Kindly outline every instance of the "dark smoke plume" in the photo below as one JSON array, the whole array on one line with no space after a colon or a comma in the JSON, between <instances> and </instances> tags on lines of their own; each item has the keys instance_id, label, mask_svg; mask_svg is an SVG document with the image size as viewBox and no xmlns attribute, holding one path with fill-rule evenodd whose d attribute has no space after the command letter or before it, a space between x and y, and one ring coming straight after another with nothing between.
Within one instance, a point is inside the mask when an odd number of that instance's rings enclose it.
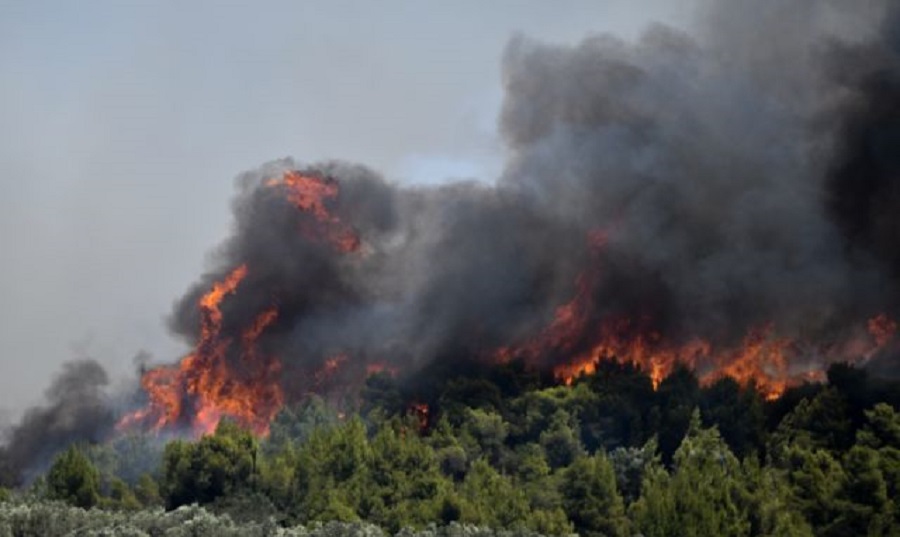
<instances>
[{"instance_id":1,"label":"dark smoke plume","mask_svg":"<svg viewBox=\"0 0 900 537\"><path fill-rule=\"evenodd\" d=\"M236 328L248 325L249 316L276 300L281 316L262 344L286 363L321 360L336 352L388 361L407 371L441 358L471 356L521 339L545 326L556 308L574 295L576 277L587 268L597 273L592 315L652 318L654 328L675 341L697 335L728 345L743 337L750 326L771 325L783 336L821 341L857 329L874 313L896 314L898 183L896 24L885 5L869 3L867 9L843 8L838 3L765 1L756 3L718 2L705 14L703 28L694 36L656 24L634 44L608 35L592 36L576 46L550 46L520 36L509 44L502 63L507 96L499 123L511 156L496 186L463 182L429 189L397 187L365 168L338 163L300 167L308 174L337 177L343 189L332 210L361 233L363 253L347 256L297 234L296 210L261 185L296 165L291 161L276 162L242 176L235 206L236 231L218 252L218 267L177 304L172 329L193 341L198 327L196 303L200 294L238 264L247 263L251 274L224 311ZM597 263L585 237L599 230L609 239Z\"/></svg>"},{"instance_id":2,"label":"dark smoke plume","mask_svg":"<svg viewBox=\"0 0 900 537\"><path fill-rule=\"evenodd\" d=\"M62 371L46 392L47 404L29 409L17 427L8 432L6 445L0 448L0 484L7 486L19 485L42 466L48 464L54 454L62 448L74 442L97 442L106 438L114 423L114 415L104 391L108 381L108 376L99 364L91 360L66 363Z\"/></svg>"}]
</instances>

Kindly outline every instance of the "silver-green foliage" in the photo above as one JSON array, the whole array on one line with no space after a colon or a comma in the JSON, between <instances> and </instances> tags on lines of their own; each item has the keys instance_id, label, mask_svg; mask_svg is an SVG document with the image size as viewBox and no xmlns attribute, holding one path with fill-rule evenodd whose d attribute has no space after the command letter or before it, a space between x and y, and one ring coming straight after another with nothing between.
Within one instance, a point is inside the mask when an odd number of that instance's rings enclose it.
<instances>
[{"instance_id":1,"label":"silver-green foliage","mask_svg":"<svg viewBox=\"0 0 900 537\"><path fill-rule=\"evenodd\" d=\"M0 503L0 537L385 537L385 533L375 525L362 522L345 522L313 523L307 526L281 527L272 521L238 524L226 515L219 516L197 505L184 506L172 511L156 508L130 512L93 509L87 510L62 503L49 501L29 502L16 500ZM495 530L471 525L453 523L443 527L432 525L420 530L404 529L396 534L400 537L541 537L533 532Z\"/></svg>"}]
</instances>

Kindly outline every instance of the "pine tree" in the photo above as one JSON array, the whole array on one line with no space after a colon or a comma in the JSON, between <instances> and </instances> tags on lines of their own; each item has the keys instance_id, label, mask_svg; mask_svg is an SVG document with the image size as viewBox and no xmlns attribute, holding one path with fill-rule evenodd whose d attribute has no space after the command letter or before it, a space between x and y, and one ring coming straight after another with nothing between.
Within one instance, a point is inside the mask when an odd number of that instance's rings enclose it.
<instances>
[{"instance_id":1,"label":"pine tree","mask_svg":"<svg viewBox=\"0 0 900 537\"><path fill-rule=\"evenodd\" d=\"M47 475L47 493L50 498L61 500L81 508L92 508L100 502L100 476L98 471L80 449L73 445L56 458Z\"/></svg>"}]
</instances>

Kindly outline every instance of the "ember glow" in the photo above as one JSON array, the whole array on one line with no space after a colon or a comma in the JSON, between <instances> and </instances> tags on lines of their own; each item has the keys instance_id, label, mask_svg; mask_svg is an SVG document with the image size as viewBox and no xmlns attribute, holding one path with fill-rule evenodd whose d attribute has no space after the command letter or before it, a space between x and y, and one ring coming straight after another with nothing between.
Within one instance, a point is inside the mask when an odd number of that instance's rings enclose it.
<instances>
[{"instance_id":1,"label":"ember glow","mask_svg":"<svg viewBox=\"0 0 900 537\"><path fill-rule=\"evenodd\" d=\"M409 411L415 418L420 431L424 431L428 428L429 424L430 406L424 403L413 402L409 406Z\"/></svg>"}]
</instances>

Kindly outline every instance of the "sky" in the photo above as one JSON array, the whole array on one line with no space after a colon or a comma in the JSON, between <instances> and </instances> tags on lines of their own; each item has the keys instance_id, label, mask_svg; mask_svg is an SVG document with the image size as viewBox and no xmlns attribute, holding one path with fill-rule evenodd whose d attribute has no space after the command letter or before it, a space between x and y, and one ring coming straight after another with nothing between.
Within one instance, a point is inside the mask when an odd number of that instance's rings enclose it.
<instances>
[{"instance_id":1,"label":"sky","mask_svg":"<svg viewBox=\"0 0 900 537\"><path fill-rule=\"evenodd\" d=\"M89 357L102 362L116 384L134 382L134 356L142 351L163 362L175 361L186 347L167 332L164 322L174 302L206 268L210 251L229 234L235 176L272 159L292 157L299 163L341 159L366 164L392 181L407 184L432 184L459 178L493 181L502 168L504 155L496 124L502 100L501 56L508 39L519 33L548 42L573 44L590 35L609 32L631 40L653 21L686 29L694 16L693 0L568 0L555 2L520 0L429 2L398 1L218 2L133 1L43 2L0 0L0 351L0 416L9 419L38 401L62 362Z\"/></svg>"}]
</instances>

